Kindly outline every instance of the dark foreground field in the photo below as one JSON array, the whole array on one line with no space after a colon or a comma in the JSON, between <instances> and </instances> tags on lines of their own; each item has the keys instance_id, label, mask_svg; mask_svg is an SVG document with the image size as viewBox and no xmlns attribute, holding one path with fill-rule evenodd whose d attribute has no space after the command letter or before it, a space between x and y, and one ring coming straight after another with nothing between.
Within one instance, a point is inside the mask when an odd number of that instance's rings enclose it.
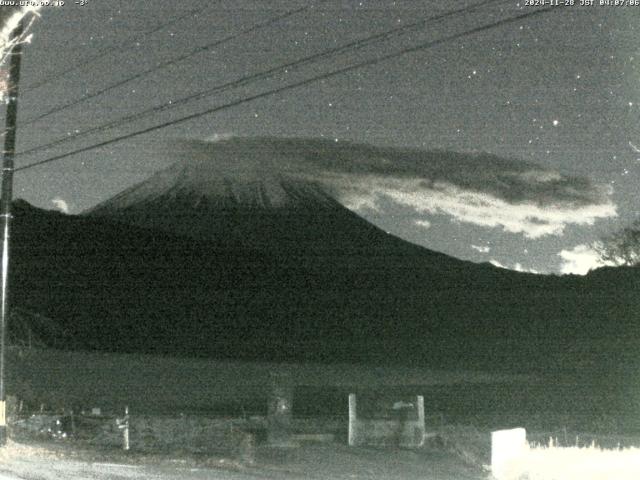
<instances>
[{"instance_id":1,"label":"dark foreground field","mask_svg":"<svg viewBox=\"0 0 640 480\"><path fill-rule=\"evenodd\" d=\"M640 431L640 385L634 376L587 369L558 370L562 373L538 372L532 375L476 371L455 371L435 370L419 365L412 367L357 364L305 364L229 361L163 357L157 356L76 352L11 348L7 359L7 392L21 400L26 409L58 410L62 408L78 411L99 407L105 412L120 413L128 404L133 415L176 415L235 416L264 414L273 376L287 376L294 389L293 415L300 418L317 417L347 418L347 393L424 395L426 417L449 423L471 423L489 427L509 426L513 424L534 428L573 427L583 430L609 430Z\"/></svg>"},{"instance_id":2,"label":"dark foreground field","mask_svg":"<svg viewBox=\"0 0 640 480\"><path fill-rule=\"evenodd\" d=\"M293 416L300 418L323 417L347 420L347 397L349 393L413 395L424 395L426 416L442 423L462 423L494 428L516 425L536 429L573 428L583 431L605 431L609 433L634 433L640 430L640 388L629 375L616 375L598 370L579 370L518 375L492 372L432 370L421 366L412 367L347 364L305 364L227 361L135 355L10 348L7 361L7 393L22 400L25 410L89 410L96 406L109 413L120 413L127 404L133 415L190 415L221 416L264 415L273 376L287 377L294 388Z\"/></svg>"},{"instance_id":3,"label":"dark foreground field","mask_svg":"<svg viewBox=\"0 0 640 480\"><path fill-rule=\"evenodd\" d=\"M223 458L210 456L205 459L170 456L151 456L115 454L101 455L74 452L59 445L50 446L17 444L13 442L0 458L0 479L22 480L85 479L112 480L152 478L158 480L215 480L283 479L290 480L310 479L363 480L385 479L420 480L436 479L441 480L484 480L489 477L486 469L473 464L461 453L452 448L439 446L417 450L395 450L368 448L352 448L339 444L307 444L291 450L275 450L260 449L254 463L247 464Z\"/></svg>"},{"instance_id":4,"label":"dark foreground field","mask_svg":"<svg viewBox=\"0 0 640 480\"><path fill-rule=\"evenodd\" d=\"M272 448L265 445L256 445L250 457L210 453L197 455L176 451L158 454L136 451L124 452L113 449L87 448L82 442L62 441L53 443L11 442L8 447L0 452L0 478L13 480L86 479L112 480L153 478L158 480L193 479L247 480L252 479L290 479L431 480L487 480L491 478L488 466L490 455L490 432L473 427L446 426L433 429L422 447L410 449L390 447L350 447L339 441L317 443L301 442L294 448ZM607 451L590 445L594 439L586 437L581 440L580 448L534 447L524 466L523 475L514 477L518 479L557 480L636 480L640 472L640 448L620 450L610 444ZM627 445L640 445L640 437L626 439ZM608 440L615 441L613 437L600 436L596 441ZM615 469L616 476L609 475Z\"/></svg>"},{"instance_id":5,"label":"dark foreground field","mask_svg":"<svg viewBox=\"0 0 640 480\"><path fill-rule=\"evenodd\" d=\"M446 396L456 390L472 393L497 391L533 381L530 377L510 374L433 370L423 367L382 366L350 364L306 364L228 361L164 357L147 355L92 353L17 348L10 350L7 366L8 394L17 396L32 407L89 409L96 406L105 411L121 411L126 404L137 414L215 414L264 413L273 375L287 376L302 401L294 403L294 411L303 416L325 415L338 416L347 414L347 396L352 390L373 389L410 389L412 394L436 395L433 414L442 414L447 407Z\"/></svg>"},{"instance_id":6,"label":"dark foreground field","mask_svg":"<svg viewBox=\"0 0 640 480\"><path fill-rule=\"evenodd\" d=\"M72 478L126 478L130 474L145 478L394 478L487 479L486 465L490 462L490 431L503 428L526 427L530 440L544 442L553 437L557 443L590 445L594 439L603 447L637 446L639 427L634 382L620 382L618 377L562 369L563 373L530 375L432 370L419 366L411 367L339 364L331 365L227 361L11 348L9 353L7 393L16 398L13 431L19 453L9 463L12 473L28 479L28 468L40 472L38 478L58 478L47 470L39 453L56 458L57 474ZM424 396L428 437L423 447L411 451L392 446L351 448L347 446L347 395L354 392L364 396L402 396L419 394ZM281 450L269 448L258 433L263 427L273 376L288 377L294 389L293 433L305 435L296 448ZM32 413L57 414L75 411L76 438L59 439L26 427ZM126 404L131 410L131 453L120 452L121 434L114 422L122 413ZM87 415L95 407L102 409L99 417ZM99 467L103 464L129 465L113 467Z\"/></svg>"}]
</instances>

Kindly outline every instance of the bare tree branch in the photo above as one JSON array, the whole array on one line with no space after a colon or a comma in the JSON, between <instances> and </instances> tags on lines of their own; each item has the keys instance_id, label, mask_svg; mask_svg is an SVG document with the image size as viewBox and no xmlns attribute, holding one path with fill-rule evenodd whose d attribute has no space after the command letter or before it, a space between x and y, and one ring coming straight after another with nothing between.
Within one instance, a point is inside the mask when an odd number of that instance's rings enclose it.
<instances>
[{"instance_id":1,"label":"bare tree branch","mask_svg":"<svg viewBox=\"0 0 640 480\"><path fill-rule=\"evenodd\" d=\"M596 251L604 262L616 265L636 265L640 264L640 218L628 226L610 235L605 237L594 245Z\"/></svg>"}]
</instances>

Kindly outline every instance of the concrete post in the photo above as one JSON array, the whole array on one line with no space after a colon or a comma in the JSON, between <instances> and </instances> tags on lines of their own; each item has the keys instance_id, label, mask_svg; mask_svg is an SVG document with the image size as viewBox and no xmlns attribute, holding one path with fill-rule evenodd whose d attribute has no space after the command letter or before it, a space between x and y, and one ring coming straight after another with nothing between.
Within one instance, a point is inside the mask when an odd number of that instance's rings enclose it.
<instances>
[{"instance_id":1,"label":"concrete post","mask_svg":"<svg viewBox=\"0 0 640 480\"><path fill-rule=\"evenodd\" d=\"M348 438L348 442L349 446L356 446L358 442L357 433L357 413L356 394L349 394L348 400L349 410L349 421Z\"/></svg>"}]
</instances>

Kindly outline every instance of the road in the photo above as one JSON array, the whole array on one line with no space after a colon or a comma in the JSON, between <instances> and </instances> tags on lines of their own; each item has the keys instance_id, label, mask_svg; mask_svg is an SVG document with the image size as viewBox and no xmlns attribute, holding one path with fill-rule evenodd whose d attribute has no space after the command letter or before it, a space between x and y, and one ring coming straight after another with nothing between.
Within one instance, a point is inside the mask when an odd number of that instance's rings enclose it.
<instances>
[{"instance_id":1,"label":"road","mask_svg":"<svg viewBox=\"0 0 640 480\"><path fill-rule=\"evenodd\" d=\"M17 458L0 465L0 480L90 480L112 480L143 479L176 480L252 480L260 479L273 480L277 479L296 480L310 477L293 475L285 472L238 472L221 469L174 466L131 465L111 463L94 463L62 459L22 458Z\"/></svg>"},{"instance_id":2,"label":"road","mask_svg":"<svg viewBox=\"0 0 640 480\"><path fill-rule=\"evenodd\" d=\"M457 456L445 451L425 452L396 449L356 448L335 444L302 446L298 448L261 450L255 464L249 466L237 464L229 460L209 458L200 462L173 457L148 457L133 455L112 456L98 460L80 456L71 449L49 449L14 444L0 451L0 480L123 480L146 479L169 480L299 480L303 479L316 480L328 479L337 480L430 480L473 480L486 479L487 475L482 469L469 467Z\"/></svg>"},{"instance_id":3,"label":"road","mask_svg":"<svg viewBox=\"0 0 640 480\"><path fill-rule=\"evenodd\" d=\"M146 457L134 454L130 456L123 453L98 460L89 458L87 452L77 451L62 444L48 446L23 444L10 441L5 448L0 449L0 480L113 480L146 479L177 480L254 480L258 479L273 480L277 479L296 480L309 477L294 474L286 471L255 469L240 466L224 459L211 459L207 466L198 465L194 461L172 457Z\"/></svg>"}]
</instances>

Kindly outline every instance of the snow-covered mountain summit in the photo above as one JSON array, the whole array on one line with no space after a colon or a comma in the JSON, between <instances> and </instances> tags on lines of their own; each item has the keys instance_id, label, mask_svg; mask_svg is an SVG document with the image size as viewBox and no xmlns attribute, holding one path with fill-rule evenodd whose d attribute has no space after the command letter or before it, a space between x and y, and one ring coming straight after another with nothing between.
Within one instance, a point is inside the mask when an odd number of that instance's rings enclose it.
<instances>
[{"instance_id":1,"label":"snow-covered mountain summit","mask_svg":"<svg viewBox=\"0 0 640 480\"><path fill-rule=\"evenodd\" d=\"M128 210L151 204L191 203L191 207L198 209L205 205L219 210L256 209L271 210L313 208L320 206L335 206L335 202L318 184L306 178L303 170L304 155L302 144L291 140L231 138L215 142L196 141L180 142L174 147L177 153L176 162L143 182L132 187L87 212L92 215L105 215L122 214Z\"/></svg>"},{"instance_id":2,"label":"snow-covered mountain summit","mask_svg":"<svg viewBox=\"0 0 640 480\"><path fill-rule=\"evenodd\" d=\"M342 205L318 179L317 159L336 154L327 148L327 142L307 139L231 138L215 142L191 141L179 142L173 146L175 162L167 168L88 211L84 215L201 239L212 239L227 246L238 245L281 250L343 248L356 244L362 246L382 232Z\"/></svg>"}]
</instances>

